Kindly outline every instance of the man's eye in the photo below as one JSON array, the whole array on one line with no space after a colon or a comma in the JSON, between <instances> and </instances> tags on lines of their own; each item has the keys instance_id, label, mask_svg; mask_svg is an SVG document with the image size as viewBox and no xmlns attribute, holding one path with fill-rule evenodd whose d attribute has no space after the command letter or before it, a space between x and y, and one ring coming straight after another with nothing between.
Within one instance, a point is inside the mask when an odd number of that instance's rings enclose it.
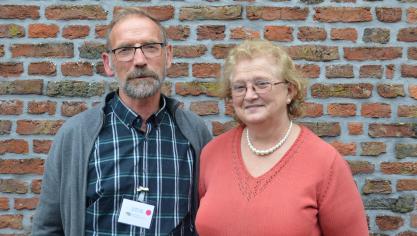
<instances>
[{"instance_id":1,"label":"man's eye","mask_svg":"<svg viewBox=\"0 0 417 236\"><path fill-rule=\"evenodd\" d=\"M131 52L133 48L127 47L125 48L121 48L117 50L117 53L123 53L121 54L130 53Z\"/></svg>"},{"instance_id":2,"label":"man's eye","mask_svg":"<svg viewBox=\"0 0 417 236\"><path fill-rule=\"evenodd\" d=\"M144 45L141 47L145 50L159 50L159 44L146 44L148 45Z\"/></svg>"}]
</instances>

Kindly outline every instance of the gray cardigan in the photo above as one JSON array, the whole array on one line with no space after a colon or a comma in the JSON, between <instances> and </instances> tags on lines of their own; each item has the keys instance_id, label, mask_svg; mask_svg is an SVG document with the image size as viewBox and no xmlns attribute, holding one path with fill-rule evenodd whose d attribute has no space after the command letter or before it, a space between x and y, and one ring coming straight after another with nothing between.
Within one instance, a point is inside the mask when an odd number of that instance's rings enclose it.
<instances>
[{"instance_id":1,"label":"gray cardigan","mask_svg":"<svg viewBox=\"0 0 417 236\"><path fill-rule=\"evenodd\" d=\"M103 122L104 115L103 106L92 108L67 120L56 135L45 165L45 172L43 178L40 200L33 222L32 231L32 236L45 235L51 236L56 235L79 236L84 236L85 222L87 177L87 166L90 154L93 148L94 143L101 129ZM167 103L167 107L173 116L180 130L189 141L193 147L196 158L194 168L193 204L192 215L194 219L198 206L198 174L199 158L201 150L206 143L211 140L211 135L201 118L190 112L178 109L179 102L173 99L166 98ZM106 95L106 102L113 97L115 92Z\"/></svg>"}]
</instances>

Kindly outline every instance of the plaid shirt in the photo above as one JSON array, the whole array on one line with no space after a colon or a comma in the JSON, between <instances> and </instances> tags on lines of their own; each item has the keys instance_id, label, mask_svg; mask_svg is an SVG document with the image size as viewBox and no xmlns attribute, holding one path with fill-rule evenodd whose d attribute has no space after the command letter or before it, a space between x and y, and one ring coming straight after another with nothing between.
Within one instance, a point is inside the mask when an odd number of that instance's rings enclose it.
<instances>
[{"instance_id":1,"label":"plaid shirt","mask_svg":"<svg viewBox=\"0 0 417 236\"><path fill-rule=\"evenodd\" d=\"M184 137L175 123L172 116L165 107L165 100L162 96L160 110L149 118L146 125L147 129L145 133L140 130L142 119L121 102L120 97L116 96L106 104L104 124L90 156L88 168L87 203L85 231L86 235L168 235L181 221L191 209L193 161L194 154L188 140ZM123 198L138 200L139 194L136 190L140 186L148 187L150 191L145 194L144 202L155 206L154 213L151 224L150 229L141 228L117 222Z\"/></svg>"}]
</instances>

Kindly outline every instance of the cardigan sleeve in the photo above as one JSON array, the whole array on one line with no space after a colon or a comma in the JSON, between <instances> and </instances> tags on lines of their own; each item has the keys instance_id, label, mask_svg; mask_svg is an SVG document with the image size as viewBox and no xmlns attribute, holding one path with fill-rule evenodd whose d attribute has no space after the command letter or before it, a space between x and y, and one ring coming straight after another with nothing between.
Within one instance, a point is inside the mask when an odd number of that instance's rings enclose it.
<instances>
[{"instance_id":1,"label":"cardigan sleeve","mask_svg":"<svg viewBox=\"0 0 417 236\"><path fill-rule=\"evenodd\" d=\"M349 167L347 163L340 154L336 153L333 162L329 171L325 173L326 177L324 182L323 191L319 198L319 222L324 236L330 235L347 236L355 235L356 236L369 236L368 228L362 201L356 185L354 181Z\"/></svg>"}]
</instances>

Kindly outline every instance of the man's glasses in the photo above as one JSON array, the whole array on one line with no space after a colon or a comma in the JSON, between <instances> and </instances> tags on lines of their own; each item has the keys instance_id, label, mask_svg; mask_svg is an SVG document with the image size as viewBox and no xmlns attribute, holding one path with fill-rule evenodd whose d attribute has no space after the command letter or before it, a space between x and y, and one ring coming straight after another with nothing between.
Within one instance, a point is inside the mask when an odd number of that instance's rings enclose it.
<instances>
[{"instance_id":1,"label":"man's glasses","mask_svg":"<svg viewBox=\"0 0 417 236\"><path fill-rule=\"evenodd\" d=\"M162 51L162 47L164 47L166 43L149 43L139 46L134 46L122 47L111 50L111 51L115 56L118 61L127 62L127 61L131 61L133 59L137 49L140 49L145 57L146 58L148 59L157 57L161 56Z\"/></svg>"},{"instance_id":2,"label":"man's glasses","mask_svg":"<svg viewBox=\"0 0 417 236\"><path fill-rule=\"evenodd\" d=\"M263 94L267 93L271 91L273 85L285 84L289 82L285 81L277 82L272 82L263 80L259 80L252 83L252 88L256 94ZM232 84L231 89L233 98L234 97L240 97L245 96L245 95L247 91L248 87L246 84L242 83L235 83L237 84Z\"/></svg>"}]
</instances>

